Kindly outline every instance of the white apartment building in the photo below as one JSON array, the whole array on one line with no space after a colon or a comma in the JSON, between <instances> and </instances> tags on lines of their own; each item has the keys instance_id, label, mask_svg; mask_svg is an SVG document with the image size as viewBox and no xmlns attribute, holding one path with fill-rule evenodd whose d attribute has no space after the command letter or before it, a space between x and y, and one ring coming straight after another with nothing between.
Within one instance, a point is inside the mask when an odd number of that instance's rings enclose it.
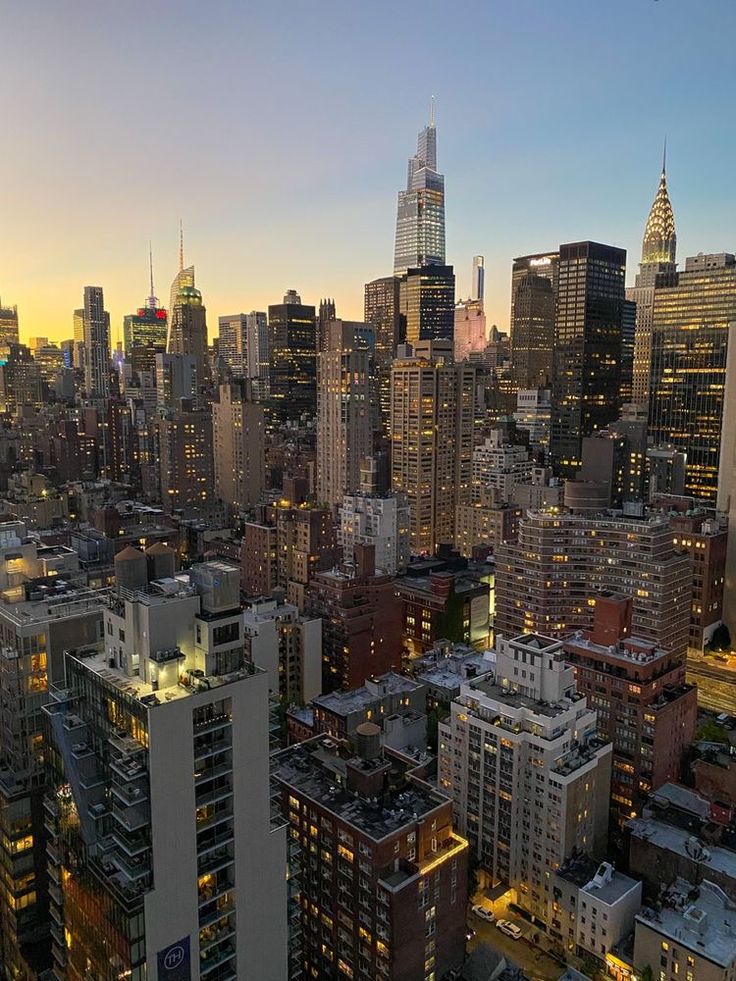
<instances>
[{"instance_id":1,"label":"white apartment building","mask_svg":"<svg viewBox=\"0 0 736 981\"><path fill-rule=\"evenodd\" d=\"M474 503L492 500L495 505L511 501L515 485L531 483L533 465L527 447L505 443L502 430L493 430L483 443L474 448L472 462L472 489L471 498Z\"/></svg>"},{"instance_id":2,"label":"white apartment building","mask_svg":"<svg viewBox=\"0 0 736 981\"><path fill-rule=\"evenodd\" d=\"M352 563L355 545L373 545L375 549L375 564L377 573L392 575L405 571L410 559L409 505L405 494L399 492L389 496L381 497L362 494L346 495L339 509L338 544L342 549L345 563Z\"/></svg>"},{"instance_id":3,"label":"white apartment building","mask_svg":"<svg viewBox=\"0 0 736 981\"><path fill-rule=\"evenodd\" d=\"M439 726L439 786L453 797L458 828L471 841L488 884L508 883L519 904L549 923L553 904L552 875L575 849L599 857L606 845L611 769L611 746L596 739L596 714L576 691L573 668L566 664L561 642L534 634L497 639L495 676L487 675L462 685L460 696L452 702L450 718Z\"/></svg>"},{"instance_id":4,"label":"white apartment building","mask_svg":"<svg viewBox=\"0 0 736 981\"><path fill-rule=\"evenodd\" d=\"M272 824L269 793L268 682L266 674L245 660L236 568L220 562L203 563L186 573L148 580L144 565L130 552L117 567L119 585L105 614L105 651L67 653L65 686L54 689L47 711L54 750L51 780L46 800L53 948L58 977L159 981L179 975L204 981L283 981L287 973L286 840L283 822Z\"/></svg>"}]
</instances>

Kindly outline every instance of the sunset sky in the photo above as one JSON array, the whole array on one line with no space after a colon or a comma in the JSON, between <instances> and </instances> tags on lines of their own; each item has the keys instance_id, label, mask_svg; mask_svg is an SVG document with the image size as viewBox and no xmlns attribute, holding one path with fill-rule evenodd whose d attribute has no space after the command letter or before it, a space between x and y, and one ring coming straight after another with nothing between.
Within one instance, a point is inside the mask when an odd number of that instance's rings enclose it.
<instances>
[{"instance_id":1,"label":"sunset sky","mask_svg":"<svg viewBox=\"0 0 736 981\"><path fill-rule=\"evenodd\" d=\"M433 93L436 97L439 169L446 175L448 261L455 264L459 296L468 294L472 254L486 255L488 320L507 328L511 257L587 237L627 248L633 280L645 218L657 187L663 139L667 135L669 186L677 223L679 260L697 252L736 250L735 137L733 100L736 5L732 0L520 0L408 4L389 0L274 0L254 2L12 2L0 0L2 150L0 154L0 299L19 308L22 336L68 337L84 284L103 285L116 340L124 315L141 304L148 291L148 241L152 240L157 293L165 303L177 263L179 218L184 220L186 260L195 264L212 331L220 314L264 308L295 287L310 304L334 295L341 316L362 318L363 283L391 272L396 198Z\"/></svg>"}]
</instances>

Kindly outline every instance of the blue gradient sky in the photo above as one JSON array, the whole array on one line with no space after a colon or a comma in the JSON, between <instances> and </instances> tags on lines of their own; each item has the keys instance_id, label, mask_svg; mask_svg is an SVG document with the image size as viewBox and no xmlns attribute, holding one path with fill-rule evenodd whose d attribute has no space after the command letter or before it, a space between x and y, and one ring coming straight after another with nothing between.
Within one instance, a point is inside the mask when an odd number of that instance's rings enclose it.
<instances>
[{"instance_id":1,"label":"blue gradient sky","mask_svg":"<svg viewBox=\"0 0 736 981\"><path fill-rule=\"evenodd\" d=\"M194 262L212 328L218 315L278 303L286 288L297 287L306 303L332 294L343 317L361 317L363 282L391 271L396 198L432 93L437 96L439 167L446 174L448 260L456 265L459 295L468 292L472 254L486 254L489 321L507 326L511 257L584 237L627 247L633 279L644 222L657 185L663 135L668 137L668 174L677 223L679 255L736 249L733 179L736 4L733 0L557 0L398 3L393 0L274 0L255 2L15 2L1 0L0 298L19 305L22 335L71 336L71 314L86 283L102 284L115 331L147 293L147 240L153 241L157 294L165 298L177 264L178 218L184 218L187 262Z\"/></svg>"}]
</instances>

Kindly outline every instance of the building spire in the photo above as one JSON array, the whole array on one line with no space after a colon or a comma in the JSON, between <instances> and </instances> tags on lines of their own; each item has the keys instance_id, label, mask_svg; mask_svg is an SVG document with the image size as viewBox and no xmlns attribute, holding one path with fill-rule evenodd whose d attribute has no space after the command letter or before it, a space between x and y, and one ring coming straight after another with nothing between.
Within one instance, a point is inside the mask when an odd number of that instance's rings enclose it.
<instances>
[{"instance_id":1,"label":"building spire","mask_svg":"<svg viewBox=\"0 0 736 981\"><path fill-rule=\"evenodd\" d=\"M435 98L432 94L430 101L430 109L429 126L434 128L435 124Z\"/></svg>"},{"instance_id":2,"label":"building spire","mask_svg":"<svg viewBox=\"0 0 736 981\"><path fill-rule=\"evenodd\" d=\"M152 263L152 247L150 239L149 242L149 263L150 285L150 292L148 300L149 309L156 309L158 302L154 290L153 264Z\"/></svg>"},{"instance_id":3,"label":"building spire","mask_svg":"<svg viewBox=\"0 0 736 981\"><path fill-rule=\"evenodd\" d=\"M668 192L666 174L666 140L664 142L662 168L658 189L648 217L644 235L642 251L642 264L672 263L676 262L676 236L674 215Z\"/></svg>"},{"instance_id":4,"label":"building spire","mask_svg":"<svg viewBox=\"0 0 736 981\"><path fill-rule=\"evenodd\" d=\"M183 271L184 267L184 251L183 228L183 222L180 218L180 233L179 256L179 272Z\"/></svg>"}]
</instances>

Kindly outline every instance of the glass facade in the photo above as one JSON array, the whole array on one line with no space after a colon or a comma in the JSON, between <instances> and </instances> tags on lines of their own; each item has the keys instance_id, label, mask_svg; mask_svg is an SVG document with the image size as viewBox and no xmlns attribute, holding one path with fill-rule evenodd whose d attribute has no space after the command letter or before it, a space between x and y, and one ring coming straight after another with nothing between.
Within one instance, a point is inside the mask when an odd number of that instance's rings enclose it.
<instances>
[{"instance_id":1,"label":"glass facade","mask_svg":"<svg viewBox=\"0 0 736 981\"><path fill-rule=\"evenodd\" d=\"M298 421L303 414L313 417L316 413L316 367L317 339L315 307L301 304L300 298L294 297L295 301L269 306L268 313L269 339L269 387L270 405L275 416L282 421Z\"/></svg>"},{"instance_id":2,"label":"glass facade","mask_svg":"<svg viewBox=\"0 0 736 981\"><path fill-rule=\"evenodd\" d=\"M400 292L401 328L407 342L414 345L417 341L443 339L452 340L454 336L455 296L455 279L453 267L442 265L425 265L423 268L410 268L400 282Z\"/></svg>"},{"instance_id":3,"label":"glass facade","mask_svg":"<svg viewBox=\"0 0 736 981\"><path fill-rule=\"evenodd\" d=\"M399 192L397 214L394 266L394 275L402 275L412 268L434 264L445 265L445 205L444 176L436 171L436 128L431 121L419 134L417 154L409 159L407 189Z\"/></svg>"},{"instance_id":4,"label":"glass facade","mask_svg":"<svg viewBox=\"0 0 736 981\"><path fill-rule=\"evenodd\" d=\"M621 403L621 361L626 251L589 241L560 246L558 298L555 332L555 376L553 386L553 402L551 444L552 461L558 476L570 478L576 475L581 461L582 439L612 422L618 417Z\"/></svg>"},{"instance_id":5,"label":"glass facade","mask_svg":"<svg viewBox=\"0 0 736 981\"><path fill-rule=\"evenodd\" d=\"M654 445L670 444L687 454L685 493L707 500L715 500L718 476L729 323L736 320L736 259L730 254L696 256L687 260L685 270L678 275L677 286L655 290L653 309L651 383L649 410L649 436Z\"/></svg>"}]
</instances>

